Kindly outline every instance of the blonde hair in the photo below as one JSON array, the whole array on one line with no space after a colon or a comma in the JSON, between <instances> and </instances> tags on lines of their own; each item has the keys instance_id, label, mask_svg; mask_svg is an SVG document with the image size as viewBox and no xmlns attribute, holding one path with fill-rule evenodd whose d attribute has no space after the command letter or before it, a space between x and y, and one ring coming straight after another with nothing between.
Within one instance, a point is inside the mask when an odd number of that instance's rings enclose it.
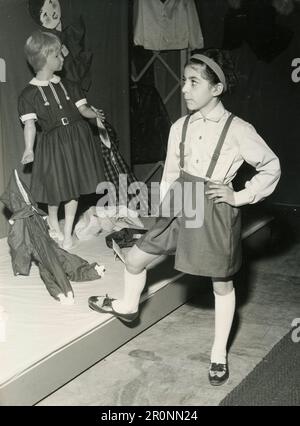
<instances>
[{"instance_id":1,"label":"blonde hair","mask_svg":"<svg viewBox=\"0 0 300 426\"><path fill-rule=\"evenodd\" d=\"M40 71L43 67L49 54L59 51L61 48L61 42L59 38L55 35L49 32L37 30L28 38L25 45L24 50L27 60L34 70L36 72Z\"/></svg>"}]
</instances>

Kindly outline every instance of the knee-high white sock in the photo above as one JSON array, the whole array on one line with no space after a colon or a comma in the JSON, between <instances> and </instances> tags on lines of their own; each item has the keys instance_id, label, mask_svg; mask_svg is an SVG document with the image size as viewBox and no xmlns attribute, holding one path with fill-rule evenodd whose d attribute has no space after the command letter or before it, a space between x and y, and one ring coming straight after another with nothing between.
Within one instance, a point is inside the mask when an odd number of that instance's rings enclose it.
<instances>
[{"instance_id":1,"label":"knee-high white sock","mask_svg":"<svg viewBox=\"0 0 300 426\"><path fill-rule=\"evenodd\" d=\"M211 354L211 362L218 363L226 364L227 347L227 343L232 324L233 319L235 310L235 290L233 289L231 293L223 296L214 293L215 297L215 336Z\"/></svg>"},{"instance_id":2,"label":"knee-high white sock","mask_svg":"<svg viewBox=\"0 0 300 426\"><path fill-rule=\"evenodd\" d=\"M124 313L132 313L137 311L139 307L139 303L141 294L144 288L146 282L147 272L145 268L141 273L137 274L133 274L127 271L125 267L124 274L124 294L122 300L117 300L113 302L113 308L119 312Z\"/></svg>"}]
</instances>

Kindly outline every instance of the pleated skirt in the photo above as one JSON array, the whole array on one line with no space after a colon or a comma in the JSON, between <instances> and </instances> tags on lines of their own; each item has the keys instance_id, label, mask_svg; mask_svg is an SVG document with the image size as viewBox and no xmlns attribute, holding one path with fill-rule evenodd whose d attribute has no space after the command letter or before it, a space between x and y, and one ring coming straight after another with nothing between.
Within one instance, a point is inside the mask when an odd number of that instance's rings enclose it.
<instances>
[{"instance_id":1,"label":"pleated skirt","mask_svg":"<svg viewBox=\"0 0 300 426\"><path fill-rule=\"evenodd\" d=\"M79 198L80 195L85 194L95 193L98 183L105 180L103 161L99 152L96 148L94 138L88 123L83 120L80 120L66 126L60 126L41 134L37 142L33 167L31 185L31 192L36 202L45 203L52 205L58 205L64 201L68 201Z\"/></svg>"}]
</instances>

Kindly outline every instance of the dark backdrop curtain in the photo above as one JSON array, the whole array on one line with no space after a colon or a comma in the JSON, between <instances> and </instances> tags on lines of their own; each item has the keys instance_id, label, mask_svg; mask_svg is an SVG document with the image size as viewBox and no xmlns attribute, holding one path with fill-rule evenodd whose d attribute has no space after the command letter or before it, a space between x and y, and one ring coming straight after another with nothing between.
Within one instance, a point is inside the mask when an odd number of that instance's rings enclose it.
<instances>
[{"instance_id":1,"label":"dark backdrop curtain","mask_svg":"<svg viewBox=\"0 0 300 426\"><path fill-rule=\"evenodd\" d=\"M296 9L289 17L278 16L277 22L288 30L293 31L293 37L289 44L270 61L258 58L256 53L248 43L243 43L241 47L233 50L232 54L235 61L239 84L233 97L227 99L227 107L241 117L253 124L278 156L281 162L282 174L278 187L270 199L278 203L294 205L300 205L300 181L299 177L300 159L299 130L300 102L300 84L292 81L292 59L299 57L300 47L300 10ZM273 44L272 48L277 48Z\"/></svg>"},{"instance_id":2,"label":"dark backdrop curtain","mask_svg":"<svg viewBox=\"0 0 300 426\"><path fill-rule=\"evenodd\" d=\"M126 159L130 160L129 123L128 57L127 51L128 47L127 35L128 27L128 0L60 0L63 16L68 16L68 21L82 14L86 25L87 35L86 45L93 53L93 59L91 71L92 77L92 83L87 96L90 103L105 110L108 120L113 124L120 138L120 149ZM20 161L24 148L23 132L17 113L17 100L20 92L32 77L31 72L26 63L23 52L23 47L26 39L34 30L38 28L29 15L27 9L27 0L0 0L0 58L4 58L6 65L6 82L0 83L0 193L2 193L8 181L12 169L17 167L22 173ZM1 204L0 211L0 237L6 236L6 220ZM25 181L30 182L30 174L21 174Z\"/></svg>"},{"instance_id":3,"label":"dark backdrop curtain","mask_svg":"<svg viewBox=\"0 0 300 426\"><path fill-rule=\"evenodd\" d=\"M265 60L257 55L253 47L243 40L231 51L236 67L238 82L234 95L226 97L224 101L227 108L247 121L252 123L279 157L282 169L282 177L276 190L270 199L279 203L295 205L300 205L300 181L299 177L300 161L299 127L300 107L300 83L292 82L292 59L300 57L300 4L289 16L277 15L276 24L294 33L292 40L281 50L278 41L270 44L271 50L279 50L272 60ZM195 0L198 8L206 47L216 47L223 48L224 41L227 49L228 47L224 33L226 18L229 11L227 0ZM262 15L254 18L250 30L256 44L265 43L264 30L269 22L269 16ZM237 29L237 37L242 36L243 25ZM245 174L239 173L242 178L247 177L250 170L244 169ZM259 6L261 0L252 0L246 3L255 3ZM235 32L234 26L229 33Z\"/></svg>"}]
</instances>

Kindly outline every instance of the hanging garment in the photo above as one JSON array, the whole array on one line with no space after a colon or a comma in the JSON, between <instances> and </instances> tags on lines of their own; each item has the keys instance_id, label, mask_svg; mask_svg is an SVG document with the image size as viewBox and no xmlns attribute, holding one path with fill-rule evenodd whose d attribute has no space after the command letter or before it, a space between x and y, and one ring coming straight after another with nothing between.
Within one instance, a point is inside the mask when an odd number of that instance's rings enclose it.
<instances>
[{"instance_id":1,"label":"hanging garment","mask_svg":"<svg viewBox=\"0 0 300 426\"><path fill-rule=\"evenodd\" d=\"M247 29L246 40L249 45L257 57L257 58L266 62L270 62L282 53L289 45L294 35L293 31L286 26L280 25L277 19L278 13L270 0L244 0L247 14Z\"/></svg>"},{"instance_id":2,"label":"hanging garment","mask_svg":"<svg viewBox=\"0 0 300 426\"><path fill-rule=\"evenodd\" d=\"M81 16L77 21L62 29L62 32L56 32L69 52L65 57L63 72L64 77L73 82L79 83L82 89L87 92L91 85L91 67L93 56L92 52L85 47L85 33L86 35L85 25Z\"/></svg>"},{"instance_id":3,"label":"hanging garment","mask_svg":"<svg viewBox=\"0 0 300 426\"><path fill-rule=\"evenodd\" d=\"M62 22L62 30L50 29L45 30L42 26L43 30L50 32L58 37L62 43L62 54L64 57L64 66L61 75L64 78L80 85L81 89L87 92L91 85L91 66L93 58L93 55L91 51L85 47L85 43L86 31L84 22L81 15L79 18L69 23Z\"/></svg>"},{"instance_id":4,"label":"hanging garment","mask_svg":"<svg viewBox=\"0 0 300 426\"><path fill-rule=\"evenodd\" d=\"M59 294L74 293L69 280L78 282L99 279L103 273L104 268L96 263L90 264L83 259L75 255L69 253L60 248L53 239L49 237L47 225L45 221L45 213L39 210L24 182L20 180L16 169L12 174L6 190L3 194L0 199L13 214L10 220L10 226L7 240L11 250L12 264L14 275L29 275L32 259L37 262L41 277L45 284L50 295L57 299Z\"/></svg>"},{"instance_id":5,"label":"hanging garment","mask_svg":"<svg viewBox=\"0 0 300 426\"><path fill-rule=\"evenodd\" d=\"M134 33L134 44L150 50L173 50L189 48L194 49L203 47L204 45L202 32L195 4L193 0L167 0L163 2L159 0L137 0L136 7L138 8L136 14L137 18Z\"/></svg>"},{"instance_id":6,"label":"hanging garment","mask_svg":"<svg viewBox=\"0 0 300 426\"><path fill-rule=\"evenodd\" d=\"M153 87L138 83L131 88L131 158L133 164L155 163L158 161L165 160L167 148L168 139L171 123L167 110L157 90Z\"/></svg>"},{"instance_id":7,"label":"hanging garment","mask_svg":"<svg viewBox=\"0 0 300 426\"><path fill-rule=\"evenodd\" d=\"M267 62L271 62L287 48L293 37L294 33L290 28L280 25L277 21L278 15L278 11L270 0L243 0L239 9L230 8L225 18L224 35L224 43L223 48L228 49L233 49L238 48L245 42L248 44L258 59Z\"/></svg>"}]
</instances>

